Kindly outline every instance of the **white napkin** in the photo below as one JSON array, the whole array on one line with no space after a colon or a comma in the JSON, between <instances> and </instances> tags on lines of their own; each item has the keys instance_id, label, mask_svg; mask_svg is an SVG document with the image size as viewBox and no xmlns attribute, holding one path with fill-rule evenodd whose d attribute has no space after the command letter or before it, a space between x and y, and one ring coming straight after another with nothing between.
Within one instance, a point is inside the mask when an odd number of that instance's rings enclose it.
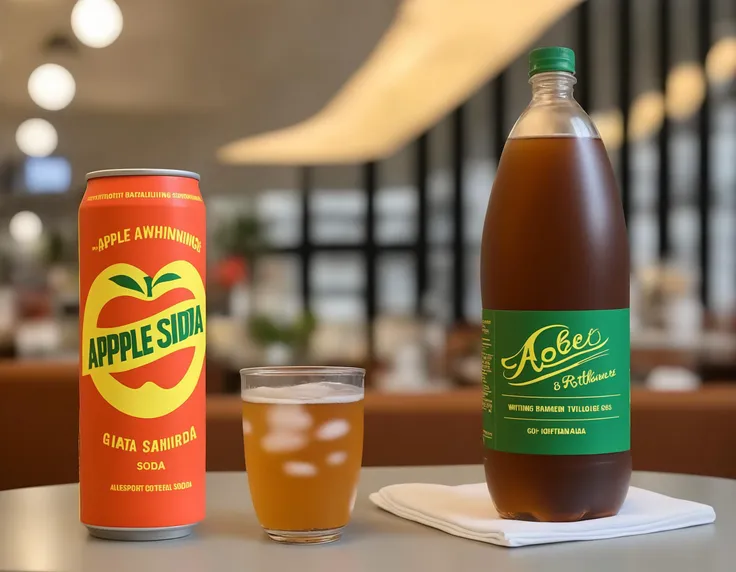
<instances>
[{"instance_id":1,"label":"white napkin","mask_svg":"<svg viewBox=\"0 0 736 572\"><path fill-rule=\"evenodd\" d=\"M370 500L379 507L400 517L433 527L453 535L479 541L510 547L561 542L604 539L653 533L715 522L715 513L712 507L699 503L674 498L631 486L618 516L568 523L542 523L500 519L491 500L485 483L454 486L418 483L390 485L370 495Z\"/></svg>"}]
</instances>

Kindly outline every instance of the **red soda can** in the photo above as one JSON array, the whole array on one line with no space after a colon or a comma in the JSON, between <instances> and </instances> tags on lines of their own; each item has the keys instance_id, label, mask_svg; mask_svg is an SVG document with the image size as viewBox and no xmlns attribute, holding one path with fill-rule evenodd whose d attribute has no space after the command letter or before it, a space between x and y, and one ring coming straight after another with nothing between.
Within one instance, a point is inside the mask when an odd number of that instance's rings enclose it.
<instances>
[{"instance_id":1,"label":"red soda can","mask_svg":"<svg viewBox=\"0 0 736 572\"><path fill-rule=\"evenodd\" d=\"M205 281L206 261L206 215L197 173L170 170L126 169L89 172L88 183L79 211L80 335L80 409L79 413L80 519L95 537L120 540L159 540L186 536L205 515L205 375L206 319Z\"/></svg>"}]
</instances>

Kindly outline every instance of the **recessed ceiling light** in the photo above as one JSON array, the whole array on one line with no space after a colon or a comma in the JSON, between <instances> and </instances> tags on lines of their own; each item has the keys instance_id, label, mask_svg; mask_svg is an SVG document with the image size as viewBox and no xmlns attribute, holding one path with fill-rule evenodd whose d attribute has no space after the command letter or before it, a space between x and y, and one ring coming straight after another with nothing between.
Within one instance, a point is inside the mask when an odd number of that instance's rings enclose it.
<instances>
[{"instance_id":1,"label":"recessed ceiling light","mask_svg":"<svg viewBox=\"0 0 736 572\"><path fill-rule=\"evenodd\" d=\"M678 65L671 70L667 77L666 88L666 110L669 117L678 120L684 120L696 113L701 106L705 97L706 87L705 73L702 66L697 63L684 63Z\"/></svg>"},{"instance_id":2,"label":"recessed ceiling light","mask_svg":"<svg viewBox=\"0 0 736 572\"><path fill-rule=\"evenodd\" d=\"M663 123L665 114L665 108L664 97L660 92L652 91L647 91L635 98L630 109L628 134L631 140L636 141L647 139L655 134L661 127Z\"/></svg>"},{"instance_id":3,"label":"recessed ceiling light","mask_svg":"<svg viewBox=\"0 0 736 572\"><path fill-rule=\"evenodd\" d=\"M611 109L605 111L595 112L591 113L591 118L598 130L605 147L610 151L618 149L622 145L624 134L623 117L621 111L617 109Z\"/></svg>"},{"instance_id":4,"label":"recessed ceiling light","mask_svg":"<svg viewBox=\"0 0 736 572\"><path fill-rule=\"evenodd\" d=\"M9 225L9 231L12 238L19 244L30 244L36 242L40 237L43 231L43 223L36 213L29 211L20 211L11 218Z\"/></svg>"},{"instance_id":5,"label":"recessed ceiling light","mask_svg":"<svg viewBox=\"0 0 736 572\"><path fill-rule=\"evenodd\" d=\"M44 157L50 155L56 149L58 142L58 136L56 131L52 124L45 120L40 118L34 118L23 121L16 131L16 142L20 150L27 155L35 157Z\"/></svg>"},{"instance_id":6,"label":"recessed ceiling light","mask_svg":"<svg viewBox=\"0 0 736 572\"><path fill-rule=\"evenodd\" d=\"M73 76L67 69L60 65L51 63L40 65L31 74L28 81L28 91L31 98L35 103L44 109L55 111L62 109L69 105L75 96L76 86Z\"/></svg>"},{"instance_id":7,"label":"recessed ceiling light","mask_svg":"<svg viewBox=\"0 0 736 572\"><path fill-rule=\"evenodd\" d=\"M79 40L84 44L90 47L97 48L107 47L117 39L123 29L123 18L121 10L114 0L78 0L72 11L71 18L72 29Z\"/></svg>"},{"instance_id":8,"label":"recessed ceiling light","mask_svg":"<svg viewBox=\"0 0 736 572\"><path fill-rule=\"evenodd\" d=\"M708 53L706 61L706 72L709 80L717 84L731 82L736 76L736 37L733 36L724 38L715 43Z\"/></svg>"}]
</instances>

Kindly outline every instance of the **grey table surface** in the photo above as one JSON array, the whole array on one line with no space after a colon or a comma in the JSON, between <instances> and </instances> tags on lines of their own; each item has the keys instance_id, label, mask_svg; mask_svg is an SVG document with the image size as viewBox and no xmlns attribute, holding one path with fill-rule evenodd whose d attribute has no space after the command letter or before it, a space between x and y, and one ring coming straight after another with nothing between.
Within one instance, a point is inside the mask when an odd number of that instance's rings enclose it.
<instances>
[{"instance_id":1,"label":"grey table surface","mask_svg":"<svg viewBox=\"0 0 736 572\"><path fill-rule=\"evenodd\" d=\"M320 546L280 546L266 538L257 523L249 497L246 473L210 473L207 480L208 507L207 518L188 539L143 543L123 543L92 539L78 520L78 485L68 485L31 488L0 492L0 571L68 572L85 571L113 572L264 571L284 572L417 571L588 572L662 571L675 572L733 572L736 568L736 480L637 472L632 483L636 485L669 495L710 504L717 512L716 524L669 532L611 540L555 544L520 548L504 548L455 537L381 511L368 500L368 494L385 485L406 482L430 482L448 484L483 482L483 472L480 466L412 468L364 468L353 519L341 542Z\"/></svg>"}]
</instances>

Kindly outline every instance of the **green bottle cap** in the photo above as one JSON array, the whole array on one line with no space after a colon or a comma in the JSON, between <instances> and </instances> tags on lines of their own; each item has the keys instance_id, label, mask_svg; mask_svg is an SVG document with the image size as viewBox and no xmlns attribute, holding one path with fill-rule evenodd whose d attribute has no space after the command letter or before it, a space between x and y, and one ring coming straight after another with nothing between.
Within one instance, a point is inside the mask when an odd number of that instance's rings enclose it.
<instances>
[{"instance_id":1,"label":"green bottle cap","mask_svg":"<svg viewBox=\"0 0 736 572\"><path fill-rule=\"evenodd\" d=\"M575 55L572 49L564 47L545 47L532 50L529 55L529 78L537 73L561 71L575 74Z\"/></svg>"}]
</instances>

